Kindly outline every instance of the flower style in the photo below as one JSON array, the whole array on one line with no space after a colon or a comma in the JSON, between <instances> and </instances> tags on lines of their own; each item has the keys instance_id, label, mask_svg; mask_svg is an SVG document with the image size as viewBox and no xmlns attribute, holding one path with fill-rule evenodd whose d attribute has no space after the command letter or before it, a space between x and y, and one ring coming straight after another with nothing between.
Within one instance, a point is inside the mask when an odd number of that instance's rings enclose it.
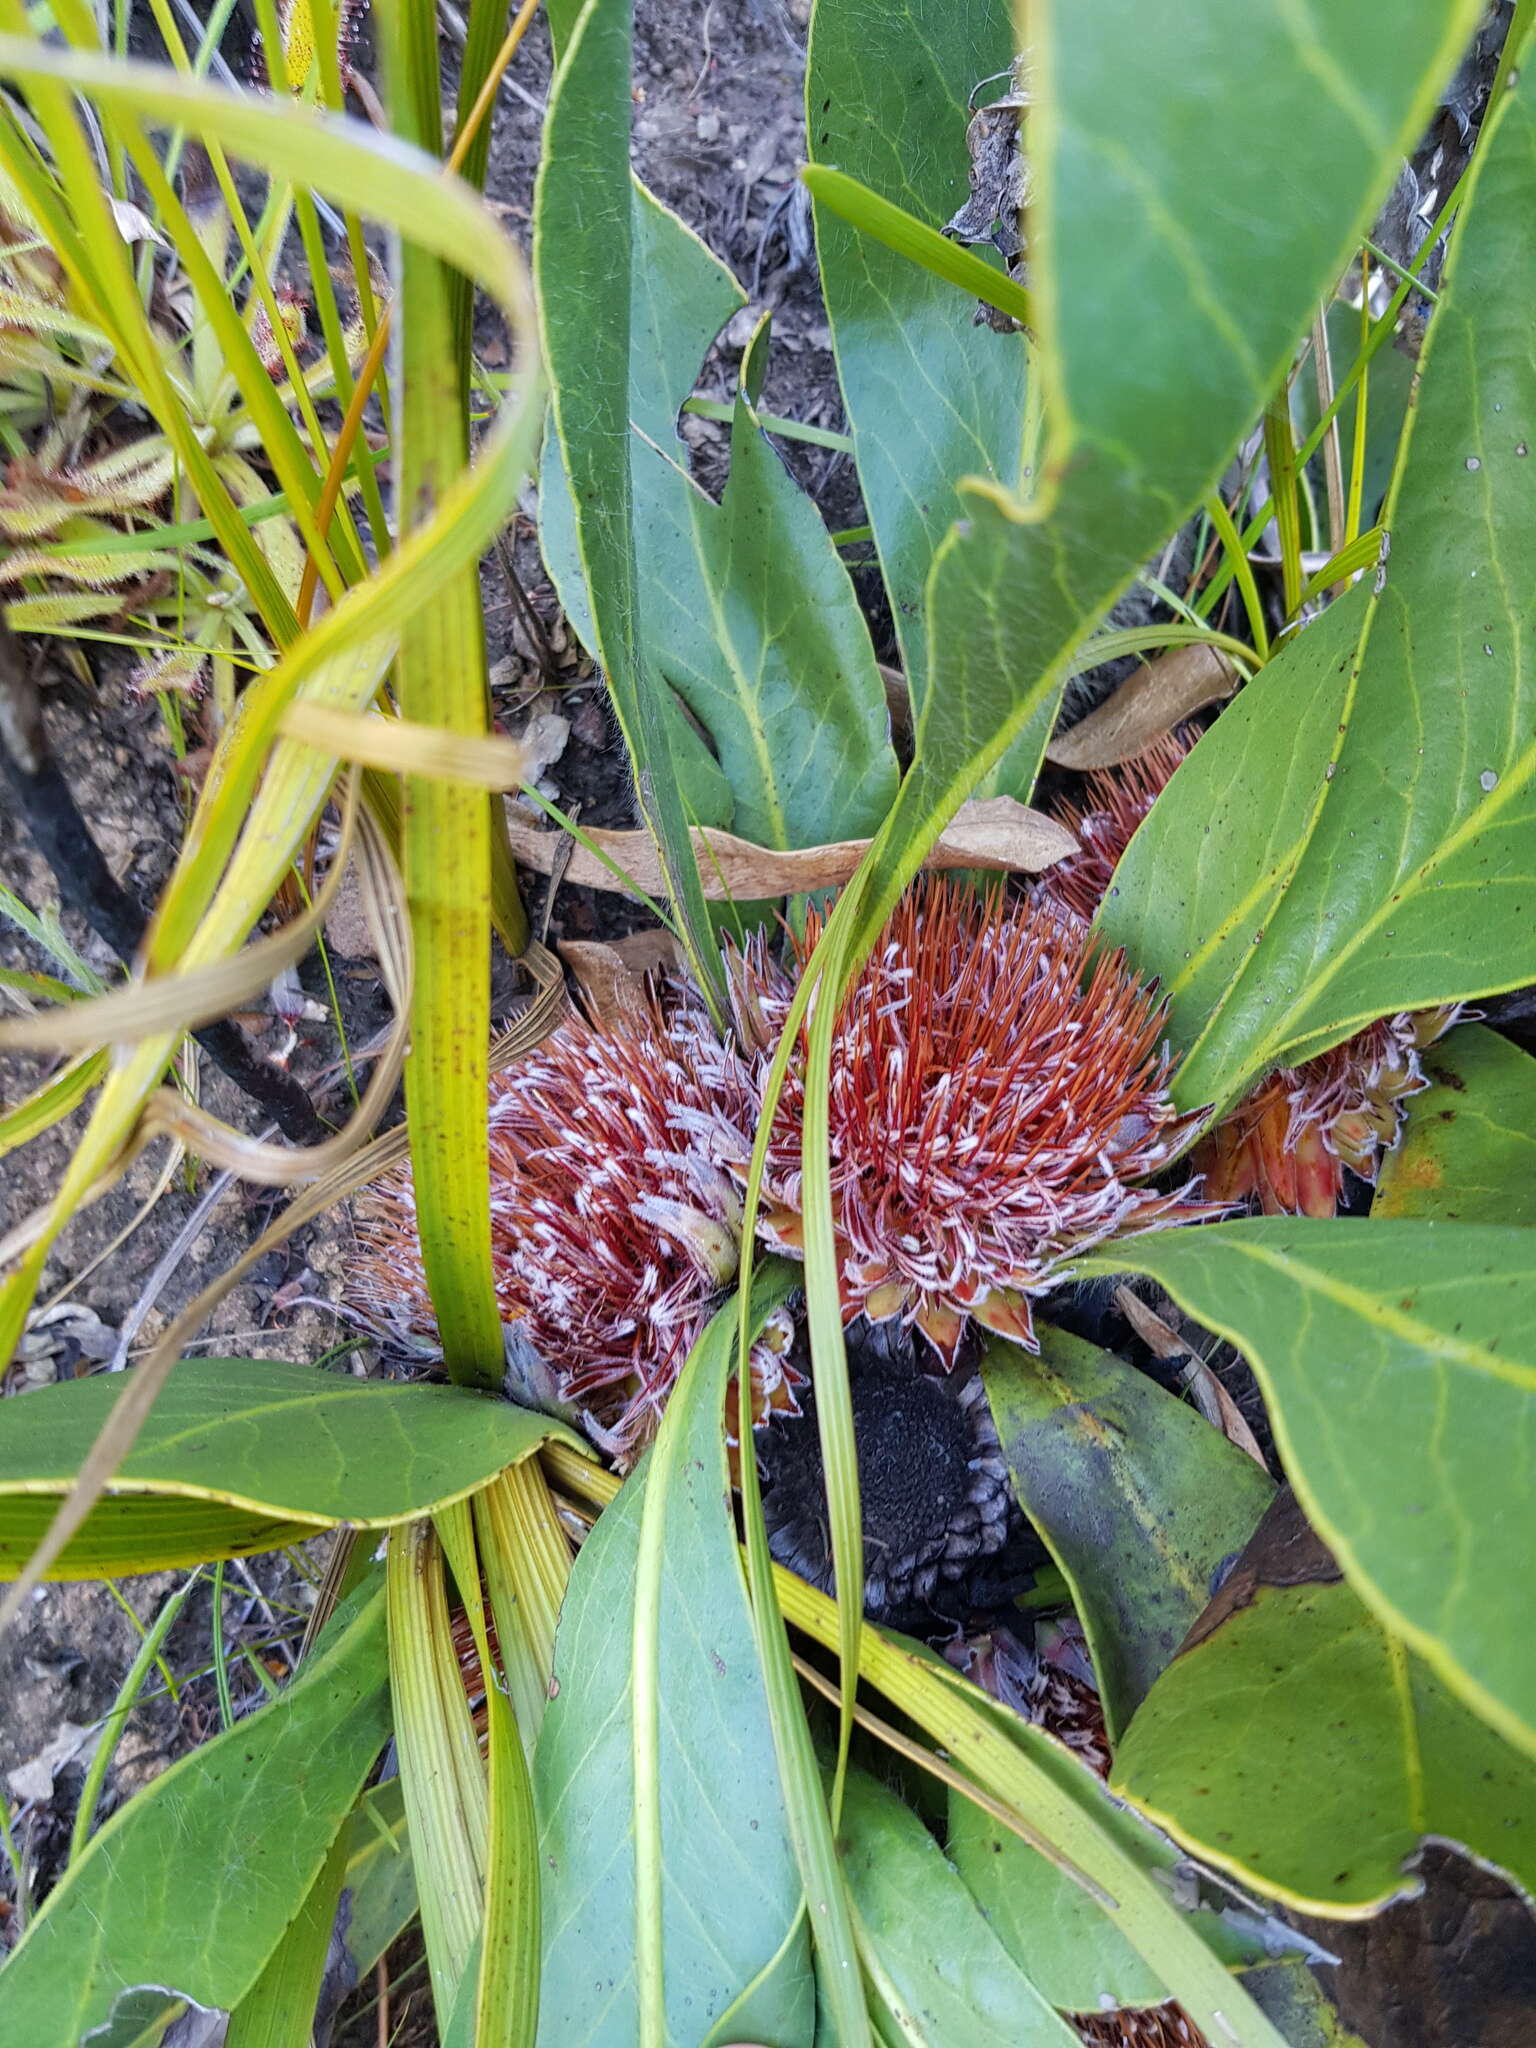
<instances>
[{"instance_id":1,"label":"flower style","mask_svg":"<svg viewBox=\"0 0 1536 2048\"><path fill-rule=\"evenodd\" d=\"M1334 1217L1345 1190L1344 1168L1374 1184L1381 1158L1398 1138L1404 1102L1427 1085L1420 1054L1453 1024L1461 1011L1452 1006L1380 1019L1303 1064L1274 1070L1202 1140L1194 1155L1208 1199L1229 1204L1257 1201L1266 1213ZM1164 737L1133 761L1089 776L1085 803L1058 805L1057 813L1078 838L1082 851L1045 873L1037 886L1037 896L1082 919L1091 920L1111 883L1116 866L1136 830L1199 735L1187 728Z\"/></svg>"},{"instance_id":2,"label":"flower style","mask_svg":"<svg viewBox=\"0 0 1536 2048\"><path fill-rule=\"evenodd\" d=\"M687 1001L657 1002L638 1021L597 1029L575 1019L492 1081L490 1112L492 1266L503 1322L518 1325L551 1372L560 1398L577 1405L595 1442L627 1466L649 1440L688 1353L737 1275L742 1204L726 1164L750 1145L755 1094L749 1073ZM432 1313L421 1262L410 1173L403 1168L376 1185L360 1215L361 1260L352 1291L365 1313L420 1349L433 1341ZM755 1414L797 1409L787 1318L780 1318L761 1337L752 1356Z\"/></svg>"},{"instance_id":3,"label":"flower style","mask_svg":"<svg viewBox=\"0 0 1536 2048\"><path fill-rule=\"evenodd\" d=\"M905 896L844 1001L834 1035L829 1105L830 1173L844 1317L901 1318L923 1330L946 1365L953 1365L968 1317L1033 1348L1030 1299L1048 1290L1071 1258L1112 1237L1194 1219L1208 1212L1187 1186L1169 1194L1138 1185L1171 1159L1186 1128L1166 1093L1167 1057L1156 1049L1163 1012L1118 954L1096 951L1084 924L1044 908L931 880ZM776 1109L767 1155L762 1235L779 1249L802 1252L803 1041ZM738 1032L766 1069L766 1050L781 1030L792 986L755 939L733 971ZM800 952L807 955L820 931L813 916Z\"/></svg>"}]
</instances>

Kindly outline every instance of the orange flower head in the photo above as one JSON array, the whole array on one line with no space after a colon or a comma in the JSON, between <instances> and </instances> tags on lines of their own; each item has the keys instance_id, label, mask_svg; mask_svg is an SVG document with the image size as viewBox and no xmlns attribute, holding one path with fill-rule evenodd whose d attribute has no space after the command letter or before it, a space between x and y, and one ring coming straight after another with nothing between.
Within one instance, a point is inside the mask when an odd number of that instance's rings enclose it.
<instances>
[{"instance_id":1,"label":"orange flower head","mask_svg":"<svg viewBox=\"0 0 1536 2048\"><path fill-rule=\"evenodd\" d=\"M1078 840L1080 851L1043 872L1036 885L1036 895L1090 922L1110 886L1116 866L1137 830L1199 736L1187 727L1162 736L1140 755L1118 767L1094 772L1088 778L1082 803L1058 802L1053 812Z\"/></svg>"}]
</instances>

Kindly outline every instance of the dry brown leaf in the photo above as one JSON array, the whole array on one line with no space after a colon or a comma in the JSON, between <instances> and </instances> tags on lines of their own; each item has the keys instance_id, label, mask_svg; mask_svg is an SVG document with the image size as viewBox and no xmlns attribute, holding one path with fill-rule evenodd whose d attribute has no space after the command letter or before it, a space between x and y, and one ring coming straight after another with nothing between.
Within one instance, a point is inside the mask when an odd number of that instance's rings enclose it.
<instances>
[{"instance_id":1,"label":"dry brown leaf","mask_svg":"<svg viewBox=\"0 0 1536 2048\"><path fill-rule=\"evenodd\" d=\"M610 1029L626 1023L642 1028L649 1017L642 978L612 945L600 942L562 941L559 956L578 983L588 1014L597 1025Z\"/></svg>"},{"instance_id":2,"label":"dry brown leaf","mask_svg":"<svg viewBox=\"0 0 1536 2048\"><path fill-rule=\"evenodd\" d=\"M1130 1289L1122 1285L1115 1290L1114 1302L1155 1356L1165 1362L1181 1358L1187 1360L1187 1385L1199 1412L1235 1446L1248 1454L1267 1473L1268 1467L1260 1445L1239 1408L1210 1366L1176 1330Z\"/></svg>"},{"instance_id":3,"label":"dry brown leaf","mask_svg":"<svg viewBox=\"0 0 1536 2048\"><path fill-rule=\"evenodd\" d=\"M1231 696L1238 683L1238 670L1226 652L1205 642L1171 648L1130 675L1103 704L1065 732L1054 736L1045 753L1054 765L1082 771L1113 766L1132 758L1201 708Z\"/></svg>"},{"instance_id":4,"label":"dry brown leaf","mask_svg":"<svg viewBox=\"0 0 1536 2048\"><path fill-rule=\"evenodd\" d=\"M693 836L706 897L750 901L838 886L850 879L871 841L849 840L796 851L769 850L719 830L695 829ZM1062 824L1006 796L965 803L924 864L934 870L981 868L997 871L1041 871L1077 851L1077 842ZM635 894L658 895L668 892L653 840L646 831L606 831L589 827L573 852L564 877L570 884ZM535 872L548 874L565 836L540 829L509 807L507 818L509 839L516 861ZM626 885L591 847L624 873Z\"/></svg>"}]
</instances>

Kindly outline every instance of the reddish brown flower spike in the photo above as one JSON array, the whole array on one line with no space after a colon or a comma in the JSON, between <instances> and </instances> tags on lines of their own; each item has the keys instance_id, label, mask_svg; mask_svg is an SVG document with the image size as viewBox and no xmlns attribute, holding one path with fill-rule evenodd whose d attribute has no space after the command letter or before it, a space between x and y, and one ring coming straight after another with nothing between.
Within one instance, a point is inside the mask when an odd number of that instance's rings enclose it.
<instances>
[{"instance_id":1,"label":"reddish brown flower spike","mask_svg":"<svg viewBox=\"0 0 1536 2048\"><path fill-rule=\"evenodd\" d=\"M750 1144L753 1089L746 1070L685 1007L600 1031L574 1021L493 1081L490 1110L492 1256L502 1321L518 1324L550 1370L561 1397L582 1407L593 1438L625 1464L647 1443L689 1351L734 1279L739 1260L740 1198L724 1164ZM433 1341L433 1323L422 1270L409 1171L379 1182L362 1211L354 1296L371 1318L419 1345ZM755 1412L796 1407L784 1331L771 1331L753 1352Z\"/></svg>"},{"instance_id":2,"label":"reddish brown flower spike","mask_svg":"<svg viewBox=\"0 0 1536 2048\"><path fill-rule=\"evenodd\" d=\"M1188 727L1161 737L1140 755L1115 769L1097 771L1088 777L1083 802L1057 804L1055 813L1079 841L1080 852L1044 871L1035 888L1038 896L1090 921L1109 887L1115 869L1135 833L1193 745L1197 734Z\"/></svg>"},{"instance_id":3,"label":"reddish brown flower spike","mask_svg":"<svg viewBox=\"0 0 1536 2048\"><path fill-rule=\"evenodd\" d=\"M1184 1127L1165 1093L1166 1057L1156 1049L1163 1012L1117 954L1095 952L1084 926L1043 907L1005 902L953 884L931 881L904 898L846 999L835 1032L829 1103L830 1165L844 1314L915 1321L950 1364L969 1316L1032 1347L1031 1297L1049 1289L1071 1258L1110 1238L1204 1215L1185 1189L1166 1195L1137 1185L1170 1160ZM779 1103L768 1153L764 1233L783 1250L800 1250L804 1044ZM738 972L738 1008L756 1021L758 1043L777 1031L788 1004L788 986L757 943ZM813 918L804 950L819 934Z\"/></svg>"}]
</instances>

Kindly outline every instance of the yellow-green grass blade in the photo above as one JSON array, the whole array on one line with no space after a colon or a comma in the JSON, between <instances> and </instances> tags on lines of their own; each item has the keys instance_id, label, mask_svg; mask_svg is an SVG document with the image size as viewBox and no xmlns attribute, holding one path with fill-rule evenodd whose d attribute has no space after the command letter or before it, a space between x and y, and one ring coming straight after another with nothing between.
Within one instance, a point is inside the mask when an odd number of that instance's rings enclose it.
<instances>
[{"instance_id":1,"label":"yellow-green grass blade","mask_svg":"<svg viewBox=\"0 0 1536 2048\"><path fill-rule=\"evenodd\" d=\"M344 1828L338 1835L308 1894L253 1986L230 2015L224 2048L310 2048L328 1950L353 1844L352 1828Z\"/></svg>"},{"instance_id":2,"label":"yellow-green grass blade","mask_svg":"<svg viewBox=\"0 0 1536 2048\"><path fill-rule=\"evenodd\" d=\"M96 166L64 91L45 75L33 75L34 65L93 61L50 49L18 33L0 35L0 75L29 81L34 107L45 128L60 177L57 188L33 156L18 125L8 113L0 121L0 157L19 186L83 305L110 335L139 400L146 404L168 437L233 566L241 576L280 646L293 636L292 612L219 480L187 412L184 398L167 372L137 295L125 247L98 188ZM0 5L0 30L22 29L25 20L15 0Z\"/></svg>"},{"instance_id":3,"label":"yellow-green grass blade","mask_svg":"<svg viewBox=\"0 0 1536 2048\"><path fill-rule=\"evenodd\" d=\"M444 575L476 559L510 507L527 469L540 422L537 373L531 361L518 391L478 449L478 461L450 484L432 521L413 532L369 581L342 599L246 696L224 742L151 936L151 959L160 965L211 957L238 944L264 909L327 792L333 765L293 742L282 742L266 760L281 712L298 689L310 700L361 709L375 692L399 625L434 593ZM0 70L71 77L101 100L123 99L144 114L219 135L249 160L281 169L302 161L306 177L345 200L408 225L413 236L470 271L510 315L525 351L532 341L525 288L514 250L466 189L442 177L432 162L351 125L306 109L246 101L145 67L118 66L0 37ZM0 1356L10 1355L48 1246L80 1197L118 1156L170 1046L144 1046L109 1075L95 1115L52 1206L47 1228L0 1301Z\"/></svg>"},{"instance_id":4,"label":"yellow-green grass blade","mask_svg":"<svg viewBox=\"0 0 1536 2048\"><path fill-rule=\"evenodd\" d=\"M481 1666L487 1721L488 1823L483 1921L474 1973L472 2043L505 2043L507 2048L531 2048L537 2025L541 1902L536 1824L525 1742L502 1687L502 1676L492 1655L481 1592L481 1567L468 1503L436 1519L437 1531L467 1613ZM461 1985L460 1999L472 1995Z\"/></svg>"},{"instance_id":5,"label":"yellow-green grass blade","mask_svg":"<svg viewBox=\"0 0 1536 2048\"><path fill-rule=\"evenodd\" d=\"M404 777L401 859L415 946L416 970L405 1081L419 1239L447 1369L457 1381L495 1386L504 1370L501 1326L492 1279L487 1101L490 1009L491 795L464 785L411 773ZM434 253L408 245L402 250L395 330L398 352L397 501L417 524L431 517L448 483L467 458L466 335L449 270ZM394 691L401 717L479 738L488 730L488 683L477 563L468 563L442 582L433 602L405 621L394 671ZM439 59L434 9L420 0L399 0L383 15L392 120L399 133L423 143L441 133Z\"/></svg>"},{"instance_id":6,"label":"yellow-green grass blade","mask_svg":"<svg viewBox=\"0 0 1536 2048\"><path fill-rule=\"evenodd\" d=\"M1236 2048L1285 2048L1280 2036L1191 1926L1188 1917L1119 1844L1095 1808L1108 1803L1098 1784L1042 1732L1008 1716L928 1652L871 1626L862 1632L860 1674L914 1721L986 1791L1002 1801L1096 1888L1115 1924L1209 2038ZM791 1575L777 1572L780 1600L789 1621L829 1648L837 1643L839 1626L833 1603Z\"/></svg>"},{"instance_id":7,"label":"yellow-green grass blade","mask_svg":"<svg viewBox=\"0 0 1536 2048\"><path fill-rule=\"evenodd\" d=\"M103 1049L77 1059L0 1117L0 1159L69 1115L98 1083L107 1069L109 1054Z\"/></svg>"},{"instance_id":8,"label":"yellow-green grass blade","mask_svg":"<svg viewBox=\"0 0 1536 2048\"><path fill-rule=\"evenodd\" d=\"M754 1626L789 1828L810 1911L823 1992L845 2044L870 2042L853 1916L821 1776L790 1657L776 1588L781 1578L770 1562L755 1460L740 1461L745 1543ZM862 1544L856 1456L851 1453L852 1424L836 1282L819 1235L812 1250L813 1223L807 1235L806 1295L838 1586L862 1588ZM745 1190L736 1343L738 1404L749 1407L755 1234L767 1148L775 1111L813 994L821 983L824 1009L832 954L825 934L796 988L768 1074ZM862 1619L862 1599L844 1597L838 1608L838 1651L845 1676L856 1668ZM806 1208L825 1211L830 1199L825 1152L811 1163L808 1077L806 1145L802 1155ZM845 1682L839 1741L840 1772L851 1737L853 1687ZM822 1388L826 1389L830 1420L820 1420ZM859 891L852 883L842 900L851 906Z\"/></svg>"},{"instance_id":9,"label":"yellow-green grass blade","mask_svg":"<svg viewBox=\"0 0 1536 2048\"><path fill-rule=\"evenodd\" d=\"M442 2023L451 2015L480 1930L487 1814L484 1796L464 1802L470 1767L480 1770L477 1746L450 1633L440 1547L429 1523L415 1523L394 1531L389 1538L386 1565L390 1676L396 1741L435 2007Z\"/></svg>"}]
</instances>

